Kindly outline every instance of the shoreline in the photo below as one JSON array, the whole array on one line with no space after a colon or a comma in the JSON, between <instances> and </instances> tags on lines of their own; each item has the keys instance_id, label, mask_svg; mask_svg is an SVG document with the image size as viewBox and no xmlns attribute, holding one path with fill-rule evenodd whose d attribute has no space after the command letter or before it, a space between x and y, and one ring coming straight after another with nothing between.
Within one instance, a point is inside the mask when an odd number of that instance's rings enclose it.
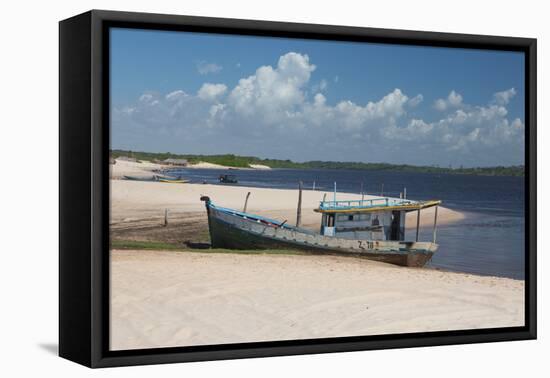
<instances>
[{"instance_id":1,"label":"shoreline","mask_svg":"<svg viewBox=\"0 0 550 378\"><path fill-rule=\"evenodd\" d=\"M154 163L146 160L135 161L131 161L120 159L115 159L116 164L110 164L110 177L113 179L121 179L125 175L134 175L146 177L151 176L160 171L168 172L172 170L183 169L210 169L233 170L242 170L259 171L272 170L272 168L268 166L259 164L250 164L249 167L234 167L205 162L201 162L184 166L178 166Z\"/></svg>"},{"instance_id":2,"label":"shoreline","mask_svg":"<svg viewBox=\"0 0 550 378\"><path fill-rule=\"evenodd\" d=\"M185 169L209 169L232 170L272 170L273 168L264 165L258 164L251 164L247 167L242 167L226 166L218 164L205 162L198 162L200 163L191 164L187 166L180 168Z\"/></svg>"},{"instance_id":3,"label":"shoreline","mask_svg":"<svg viewBox=\"0 0 550 378\"><path fill-rule=\"evenodd\" d=\"M282 255L154 251L112 250L111 255L112 276L111 297L111 349L125 349L312 338L506 327L524 325L524 282L519 280L429 269L400 267L358 258L324 255Z\"/></svg>"},{"instance_id":4,"label":"shoreline","mask_svg":"<svg viewBox=\"0 0 550 378\"><path fill-rule=\"evenodd\" d=\"M111 223L124 221L124 219L147 218L163 216L166 208L175 217L191 213L202 214L206 217L204 205L200 200L200 196L209 196L214 203L220 206L239 210L243 208L247 193L251 193L248 203L247 212L275 219L287 220L291 223L295 222L298 192L294 189L263 188L239 186L229 186L209 184L177 184L123 180L110 180L111 188ZM321 219L321 214L313 211L318 206L324 195L330 196L333 192L304 190L302 201L302 226L306 228L318 229ZM438 215L438 225L442 226L460 221L466 218L464 213L449 209L443 206L439 206ZM434 207L421 211L420 222L421 227L433 226ZM406 224L408 229L416 225L416 215L411 212L407 214ZM341 198L353 200L361 199L361 195L352 193L340 193ZM364 199L377 198L377 196L364 195Z\"/></svg>"},{"instance_id":5,"label":"shoreline","mask_svg":"<svg viewBox=\"0 0 550 378\"><path fill-rule=\"evenodd\" d=\"M213 157L227 157L238 158L252 169L276 169L264 164L256 164L259 162L267 162L271 161L278 165L283 169L349 169L372 170L392 172L424 173L439 174L486 176L524 177L524 165L492 166L462 167L458 168L420 165L411 165L406 162L398 163L372 162L366 162L350 161L346 162L338 161L311 161L295 162L290 160L272 159L263 159L256 157L243 156L230 154L223 154L219 155L190 155L193 159ZM147 159L156 159L165 154L146 152L137 152L140 156L148 155ZM218 167L233 168L238 168L200 160L198 164L213 165ZM125 152L131 155L136 152L127 151ZM124 150L114 150L124 153ZM179 157L176 154L172 157ZM181 157L187 155L179 155Z\"/></svg>"}]
</instances>

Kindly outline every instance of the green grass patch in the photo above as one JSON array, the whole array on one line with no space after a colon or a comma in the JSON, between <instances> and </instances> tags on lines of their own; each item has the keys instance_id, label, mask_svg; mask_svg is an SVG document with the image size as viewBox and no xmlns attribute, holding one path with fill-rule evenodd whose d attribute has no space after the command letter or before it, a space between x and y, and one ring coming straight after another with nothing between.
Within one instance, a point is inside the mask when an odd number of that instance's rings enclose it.
<instances>
[{"instance_id":1,"label":"green grass patch","mask_svg":"<svg viewBox=\"0 0 550 378\"><path fill-rule=\"evenodd\" d=\"M176 244L172 244L163 242L147 241L123 240L112 240L110 244L112 249L135 249L158 250L181 250L185 249L185 248Z\"/></svg>"},{"instance_id":2,"label":"green grass patch","mask_svg":"<svg viewBox=\"0 0 550 378\"><path fill-rule=\"evenodd\" d=\"M246 250L228 249L216 248L194 249L188 248L184 246L162 242L148 241L120 240L113 240L111 243L111 249L128 250L147 250L172 251L198 253L212 253L235 254L261 255L265 254L274 255L306 255L306 252L295 250L272 249L264 250Z\"/></svg>"}]
</instances>

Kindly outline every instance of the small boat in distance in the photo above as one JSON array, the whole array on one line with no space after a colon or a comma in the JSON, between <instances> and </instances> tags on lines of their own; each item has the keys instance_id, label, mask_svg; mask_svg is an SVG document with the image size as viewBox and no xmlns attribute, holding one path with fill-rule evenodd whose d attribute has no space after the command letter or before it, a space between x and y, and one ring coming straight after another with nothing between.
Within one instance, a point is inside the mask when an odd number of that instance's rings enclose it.
<instances>
[{"instance_id":1,"label":"small boat in distance","mask_svg":"<svg viewBox=\"0 0 550 378\"><path fill-rule=\"evenodd\" d=\"M180 176L177 177L165 176L154 175L150 176L135 176L123 175L124 179L126 180L139 181L152 182L175 183L187 183L191 181L184 179Z\"/></svg>"},{"instance_id":2,"label":"small boat in distance","mask_svg":"<svg viewBox=\"0 0 550 378\"><path fill-rule=\"evenodd\" d=\"M191 181L189 180L184 179L182 176L172 176L166 175L162 176L156 175L155 177L157 181L165 183L187 183Z\"/></svg>"},{"instance_id":3,"label":"small boat in distance","mask_svg":"<svg viewBox=\"0 0 550 378\"><path fill-rule=\"evenodd\" d=\"M191 181L179 178L172 178L160 177L156 179L158 180L157 181L165 183L178 183L182 184L183 183L187 183Z\"/></svg>"},{"instance_id":4,"label":"small boat in distance","mask_svg":"<svg viewBox=\"0 0 550 378\"><path fill-rule=\"evenodd\" d=\"M148 181L146 182L152 181L156 181L156 177L155 175L141 176L137 176L123 175L123 177L125 180L138 181Z\"/></svg>"},{"instance_id":5,"label":"small boat in distance","mask_svg":"<svg viewBox=\"0 0 550 378\"><path fill-rule=\"evenodd\" d=\"M315 211L323 214L319 233L306 229L292 226L287 223L231 209L216 206L209 197L203 196L200 200L205 202L212 248L244 249L289 249L331 254L362 256L369 259L405 266L423 267L429 260L439 247L435 242L437 217L437 206L442 202L438 200L426 201L413 201L406 199L379 197L373 199L344 201L321 201L319 206ZM421 210L436 206L433 233L433 241L429 242L418 241ZM405 215L411 211L417 211L416 237L414 241L405 241Z\"/></svg>"},{"instance_id":6,"label":"small boat in distance","mask_svg":"<svg viewBox=\"0 0 550 378\"><path fill-rule=\"evenodd\" d=\"M225 174L224 174L219 176L219 182L222 183L238 183L237 177L235 175Z\"/></svg>"}]
</instances>

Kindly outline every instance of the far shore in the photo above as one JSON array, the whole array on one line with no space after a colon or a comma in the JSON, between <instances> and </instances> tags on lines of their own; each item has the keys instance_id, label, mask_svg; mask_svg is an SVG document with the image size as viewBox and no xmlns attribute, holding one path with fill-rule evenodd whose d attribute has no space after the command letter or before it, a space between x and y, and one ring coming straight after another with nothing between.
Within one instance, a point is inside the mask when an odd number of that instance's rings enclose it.
<instances>
[{"instance_id":1,"label":"far shore","mask_svg":"<svg viewBox=\"0 0 550 378\"><path fill-rule=\"evenodd\" d=\"M119 179L125 176L134 176L146 178L150 177L163 171L178 168L177 166L154 163L147 161L140 161L134 162L121 159L116 159L114 164L110 164L110 177L113 179ZM236 170L272 170L269 166L258 164L250 164L249 167L232 167L206 162L198 162L198 163L186 165L182 168L189 169L213 169Z\"/></svg>"}]
</instances>

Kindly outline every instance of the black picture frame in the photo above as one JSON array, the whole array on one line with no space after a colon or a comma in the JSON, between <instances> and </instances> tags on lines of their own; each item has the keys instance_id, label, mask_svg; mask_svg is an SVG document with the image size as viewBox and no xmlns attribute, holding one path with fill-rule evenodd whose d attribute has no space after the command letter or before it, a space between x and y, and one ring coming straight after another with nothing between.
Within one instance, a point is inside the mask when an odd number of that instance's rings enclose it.
<instances>
[{"instance_id":1,"label":"black picture frame","mask_svg":"<svg viewBox=\"0 0 550 378\"><path fill-rule=\"evenodd\" d=\"M59 128L60 187L59 198L59 356L90 367L101 367L257 357L458 344L532 339L536 338L536 50L536 39L396 30L260 21L91 10L83 14L61 21L59 25ZM372 336L364 336L317 339L116 351L109 351L109 182L109 27L115 27L313 39L496 50L520 51L525 53L525 107L526 140L525 156L526 203L525 326L521 327Z\"/></svg>"}]
</instances>

